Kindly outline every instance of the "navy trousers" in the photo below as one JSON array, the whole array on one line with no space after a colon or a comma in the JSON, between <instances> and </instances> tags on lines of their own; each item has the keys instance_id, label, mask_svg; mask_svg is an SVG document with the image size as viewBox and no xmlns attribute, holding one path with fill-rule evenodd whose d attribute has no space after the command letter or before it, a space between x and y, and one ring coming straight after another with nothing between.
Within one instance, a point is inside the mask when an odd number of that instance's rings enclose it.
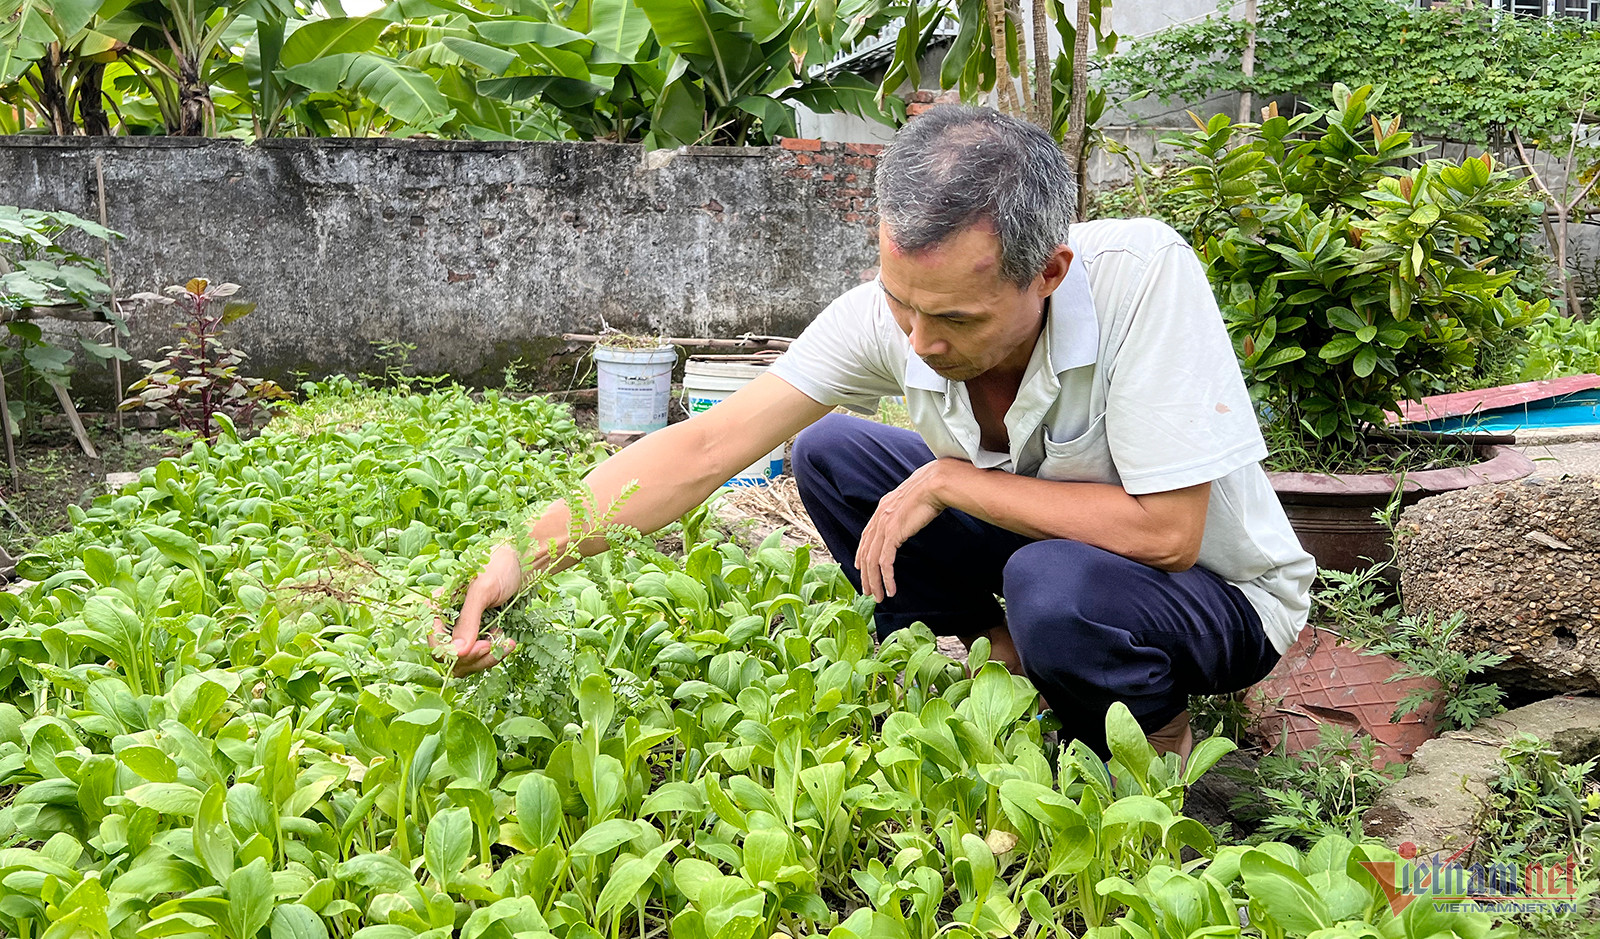
<instances>
[{"instance_id":1,"label":"navy trousers","mask_svg":"<svg viewBox=\"0 0 1600 939\"><path fill-rule=\"evenodd\" d=\"M1146 732L1158 730L1186 708L1188 695L1238 692L1263 678L1279 658L1248 601L1238 589L1200 566L1170 574L1075 540L1034 540L948 509L901 547L895 560L896 595L877 606L876 623L880 638L915 621L925 622L935 634L974 637L999 625L1008 627L1023 669L1063 723L1062 737L1081 739L1106 758L1104 717L1112 702L1124 701ZM790 460L802 500L827 547L859 591L862 580L853 560L862 532L881 498L934 456L916 433L836 413L805 430L795 442Z\"/></svg>"}]
</instances>

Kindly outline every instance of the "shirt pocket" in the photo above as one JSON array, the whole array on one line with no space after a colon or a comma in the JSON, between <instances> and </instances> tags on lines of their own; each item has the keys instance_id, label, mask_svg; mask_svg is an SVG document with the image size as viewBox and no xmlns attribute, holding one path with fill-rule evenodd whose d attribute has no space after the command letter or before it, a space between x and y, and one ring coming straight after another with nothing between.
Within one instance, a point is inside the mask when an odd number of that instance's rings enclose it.
<instances>
[{"instance_id":1,"label":"shirt pocket","mask_svg":"<svg viewBox=\"0 0 1600 939\"><path fill-rule=\"evenodd\" d=\"M1105 415L1103 412L1093 420L1088 428L1076 437L1062 441L1053 439L1047 428L1043 436L1045 455L1037 474L1038 478L1060 481L1087 482L1120 485L1120 476L1117 472L1110 451L1106 431Z\"/></svg>"}]
</instances>

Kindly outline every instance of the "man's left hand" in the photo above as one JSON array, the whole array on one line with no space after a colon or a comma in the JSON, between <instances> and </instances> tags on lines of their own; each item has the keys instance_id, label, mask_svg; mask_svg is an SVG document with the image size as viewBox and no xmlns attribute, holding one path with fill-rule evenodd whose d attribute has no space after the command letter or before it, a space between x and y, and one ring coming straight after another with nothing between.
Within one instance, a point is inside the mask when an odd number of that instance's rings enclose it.
<instances>
[{"instance_id":1,"label":"man's left hand","mask_svg":"<svg viewBox=\"0 0 1600 939\"><path fill-rule=\"evenodd\" d=\"M920 467L895 489L882 497L876 510L863 531L855 560L862 579L862 592L881 602L896 594L894 564L899 547L934 520L946 507L938 495L952 473L960 472L960 468L972 469L971 465L959 460L947 458L935 460Z\"/></svg>"}]
</instances>

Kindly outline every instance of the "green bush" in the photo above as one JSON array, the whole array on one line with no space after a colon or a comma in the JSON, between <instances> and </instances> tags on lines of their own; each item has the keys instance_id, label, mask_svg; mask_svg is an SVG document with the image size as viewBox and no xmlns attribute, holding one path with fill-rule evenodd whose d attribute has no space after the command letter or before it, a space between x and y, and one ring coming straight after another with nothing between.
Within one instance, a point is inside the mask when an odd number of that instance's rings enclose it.
<instances>
[{"instance_id":1,"label":"green bush","mask_svg":"<svg viewBox=\"0 0 1600 939\"><path fill-rule=\"evenodd\" d=\"M1597 760L1569 764L1548 743L1521 732L1500 747L1500 771L1493 780L1478 823L1479 855L1494 858L1517 858L1524 864L1559 868L1571 863L1576 883L1559 885L1572 888L1577 911L1536 910L1514 916L1511 921L1522 927L1524 936L1563 939L1576 936L1593 937L1600 929L1592 915L1594 899L1600 892L1600 883L1593 866L1596 845L1600 843L1600 788L1593 779Z\"/></svg>"},{"instance_id":2,"label":"green bush","mask_svg":"<svg viewBox=\"0 0 1600 939\"><path fill-rule=\"evenodd\" d=\"M1317 103L1338 83L1353 87L1381 81L1389 100L1402 102L1409 126L1418 133L1483 145L1509 144L1508 131L1516 128L1525 140L1566 138L1578 110L1587 103L1592 113L1600 80L1600 27L1575 16L1506 16L1497 4L1473 2L1396 3L1391 0L1350 0L1334 5L1311 0L1260 0L1253 75L1247 78L1240 65L1247 33L1236 2L1223 1L1218 14L1177 25L1143 38L1108 60L1103 81L1124 94L1148 92L1166 101L1200 101L1222 92L1249 89L1261 104L1281 95Z\"/></svg>"},{"instance_id":3,"label":"green bush","mask_svg":"<svg viewBox=\"0 0 1600 939\"><path fill-rule=\"evenodd\" d=\"M34 308L73 307L105 318L108 328L127 335L127 327L115 310L102 261L81 252L75 245L85 239L107 242L122 235L65 211L45 211L0 205L0 318L5 318L7 333L17 344L0 344L0 366L11 372L8 401L11 425L16 426L41 409L58 408L54 394L37 390L36 385L68 386L75 367L75 352L80 350L91 360L102 364L114 357L126 361L131 357L101 335L81 337L73 346L57 344L32 318Z\"/></svg>"},{"instance_id":4,"label":"green bush","mask_svg":"<svg viewBox=\"0 0 1600 939\"><path fill-rule=\"evenodd\" d=\"M1171 191L1199 198L1190 234L1210 276L1248 383L1281 436L1293 439L1309 465L1295 468L1337 470L1358 447L1365 428L1382 426L1399 401L1434 393L1472 373L1487 350L1548 309L1548 299L1531 305L1512 290L1515 272L1496 270L1493 259L1468 253L1493 238L1489 214L1527 203L1523 182L1494 167L1488 157L1405 165L1419 153L1397 118L1382 120L1370 111L1371 85L1352 91L1339 86L1331 111L1236 125L1220 114L1200 131L1169 139L1187 164Z\"/></svg>"},{"instance_id":5,"label":"green bush","mask_svg":"<svg viewBox=\"0 0 1600 939\"><path fill-rule=\"evenodd\" d=\"M1527 328L1515 380L1528 381L1582 374L1600 373L1600 320L1577 320L1551 312L1533 321Z\"/></svg>"}]
</instances>

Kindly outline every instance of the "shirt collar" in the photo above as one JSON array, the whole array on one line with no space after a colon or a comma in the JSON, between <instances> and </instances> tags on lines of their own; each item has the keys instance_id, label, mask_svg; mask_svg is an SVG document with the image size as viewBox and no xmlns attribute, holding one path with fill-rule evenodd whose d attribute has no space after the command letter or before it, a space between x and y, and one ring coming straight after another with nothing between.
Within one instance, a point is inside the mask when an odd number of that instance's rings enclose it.
<instances>
[{"instance_id":1,"label":"shirt collar","mask_svg":"<svg viewBox=\"0 0 1600 939\"><path fill-rule=\"evenodd\" d=\"M1085 265L1081 255L1075 255L1065 278L1047 303L1046 326L1051 371L1056 374L1095 363L1098 357L1099 325ZM905 387L948 394L951 383L927 365L908 345L905 369ZM880 288L880 302L884 302Z\"/></svg>"},{"instance_id":2,"label":"shirt collar","mask_svg":"<svg viewBox=\"0 0 1600 939\"><path fill-rule=\"evenodd\" d=\"M1083 254L1075 254L1062 283L1053 294L1048 318L1050 365L1055 375L1097 362L1100 330Z\"/></svg>"},{"instance_id":3,"label":"shirt collar","mask_svg":"<svg viewBox=\"0 0 1600 939\"><path fill-rule=\"evenodd\" d=\"M940 375L929 366L912 350L908 343L905 373L905 385L909 388L914 388L941 393L948 393L951 382Z\"/></svg>"}]
</instances>

